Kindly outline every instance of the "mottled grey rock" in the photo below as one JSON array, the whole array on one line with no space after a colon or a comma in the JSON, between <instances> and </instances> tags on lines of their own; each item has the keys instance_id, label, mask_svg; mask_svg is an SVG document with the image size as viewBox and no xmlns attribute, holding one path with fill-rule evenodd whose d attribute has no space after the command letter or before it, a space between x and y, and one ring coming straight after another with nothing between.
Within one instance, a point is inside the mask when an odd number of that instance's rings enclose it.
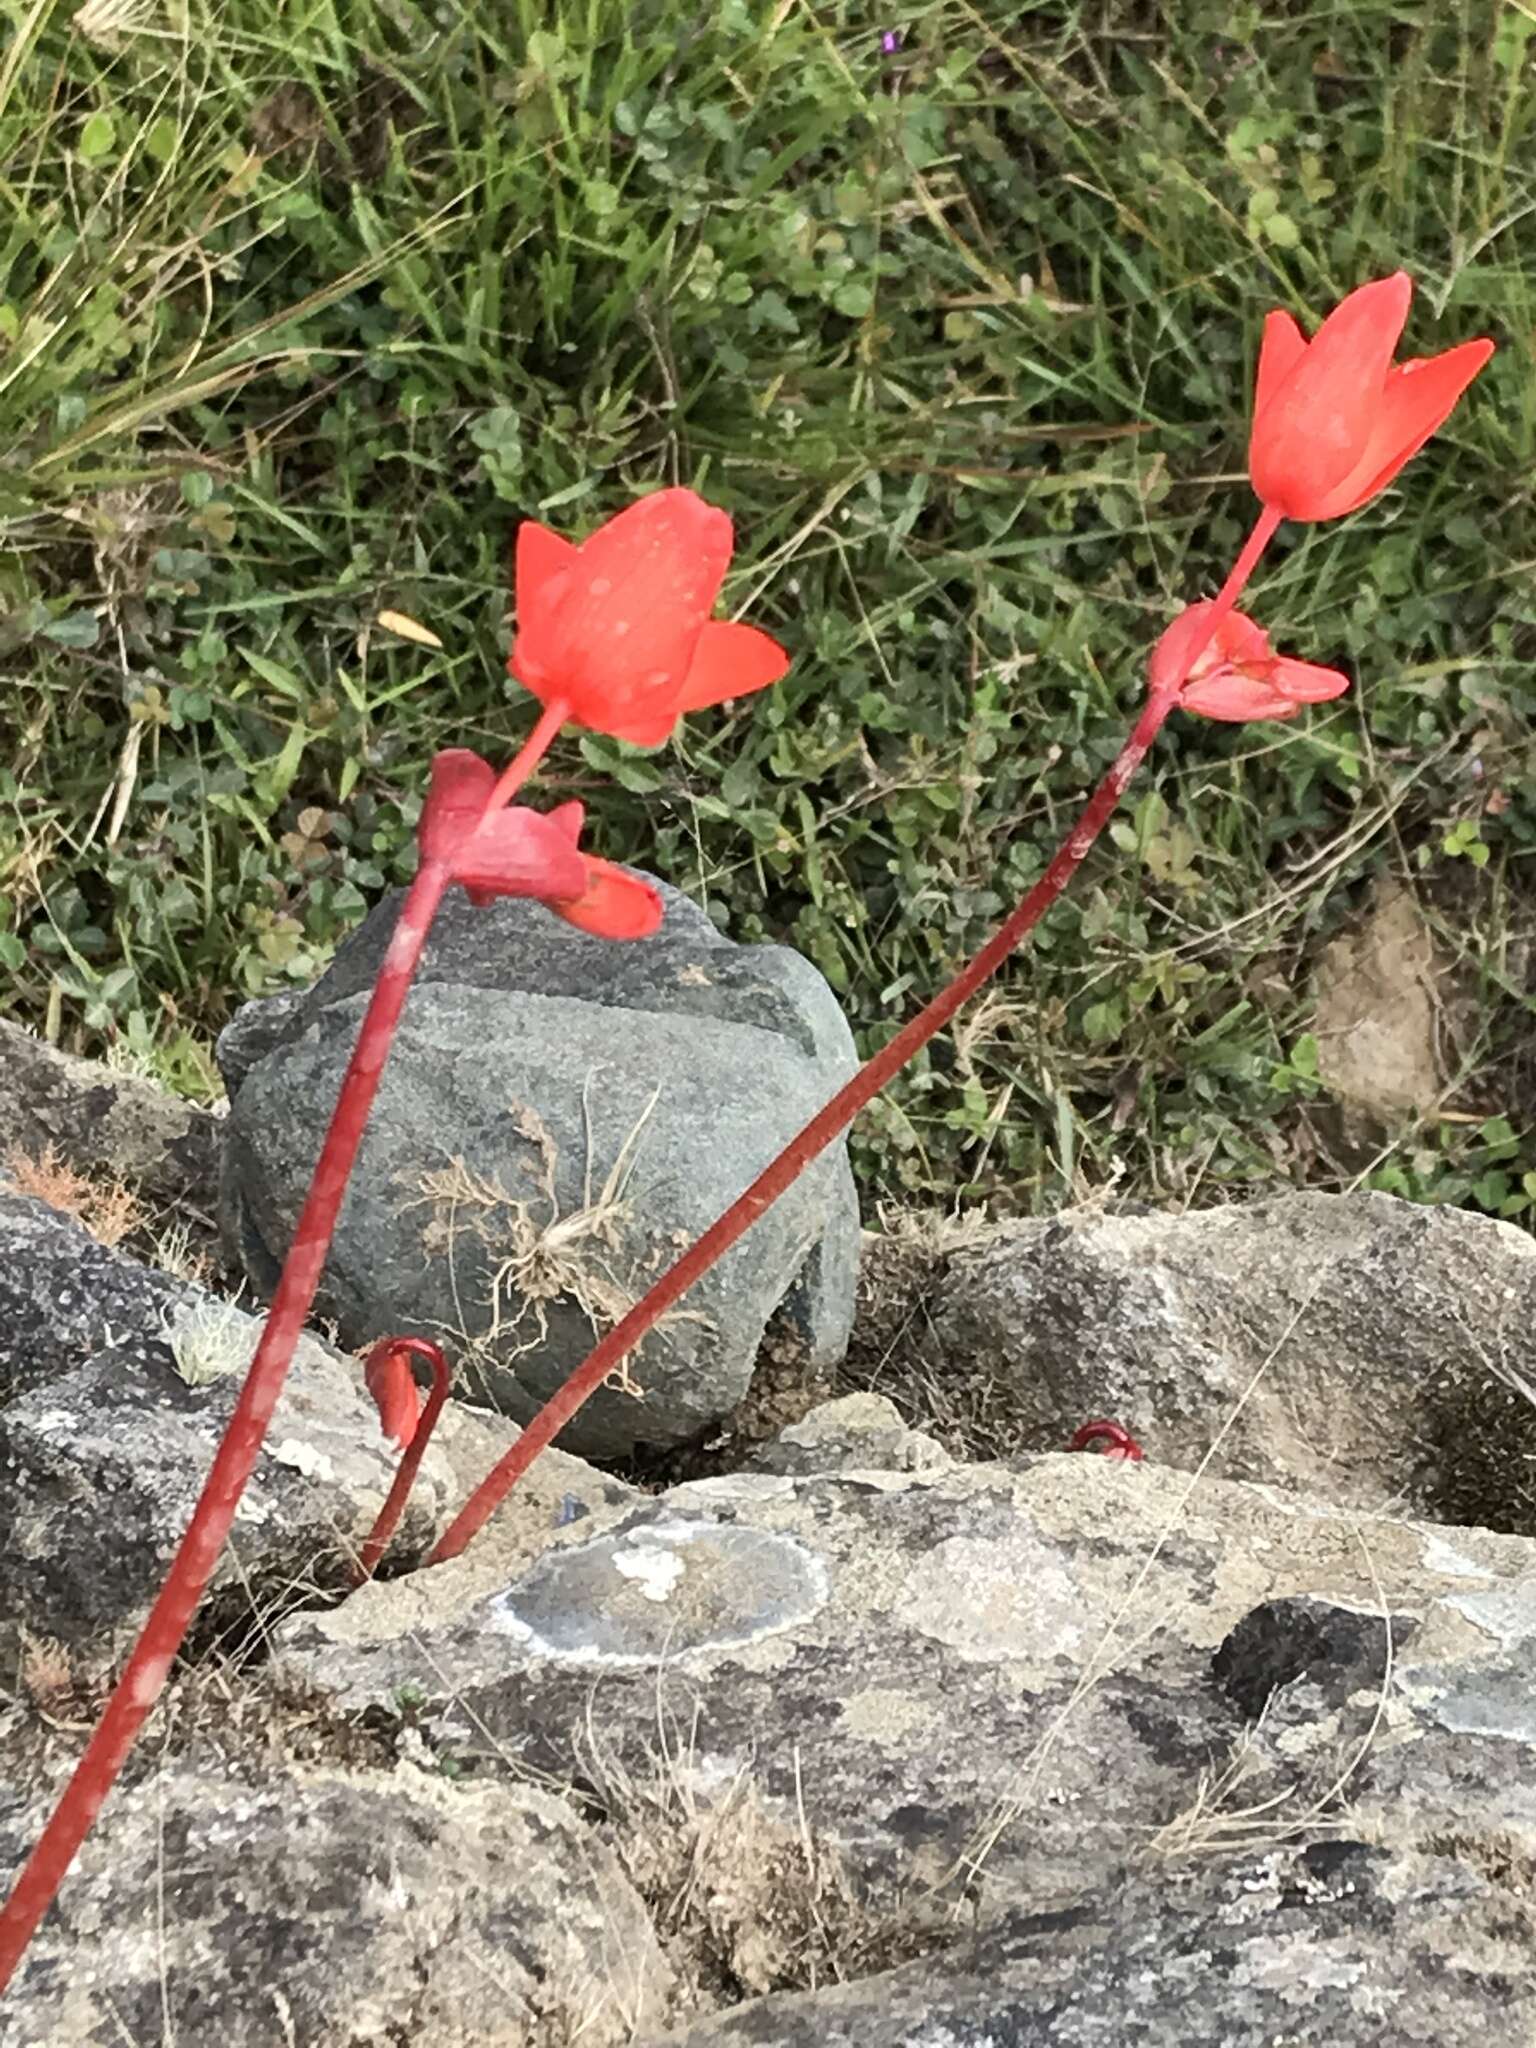
<instances>
[{"instance_id":1,"label":"mottled grey rock","mask_svg":"<svg viewBox=\"0 0 1536 2048\"><path fill-rule=\"evenodd\" d=\"M750 1462L753 1469L789 1475L870 1469L901 1471L932 1469L947 1463L947 1455L934 1439L907 1426L895 1404L885 1397L861 1391L818 1405L797 1423L787 1426L754 1454Z\"/></svg>"},{"instance_id":2,"label":"mottled grey rock","mask_svg":"<svg viewBox=\"0 0 1536 2048\"><path fill-rule=\"evenodd\" d=\"M253 1351L260 1321L192 1285L100 1248L76 1222L31 1199L0 1197L0 1418L0 1649L13 1644L20 1629L68 1644L81 1667L108 1665L134 1635L193 1509ZM343 1586L392 1479L397 1453L383 1436L358 1363L306 1334L198 1625L201 1637L229 1622L238 1628ZM590 1535L639 1497L562 1452L552 1452L510 1497L481 1541L472 1571L504 1579L552 1546ZM390 1560L418 1555L519 1434L501 1417L450 1406L423 1463Z\"/></svg>"},{"instance_id":3,"label":"mottled grey rock","mask_svg":"<svg viewBox=\"0 0 1536 2048\"><path fill-rule=\"evenodd\" d=\"M48 1153L79 1173L110 1180L121 1180L152 1199L176 1201L188 1196L211 1209L217 1190L220 1119L208 1111L167 1093L146 1079L50 1048L11 1023L0 1020L0 1169L13 1152L36 1162Z\"/></svg>"},{"instance_id":4,"label":"mottled grey rock","mask_svg":"<svg viewBox=\"0 0 1536 2048\"><path fill-rule=\"evenodd\" d=\"M1211 1472L1278 1481L1368 1509L1408 1506L1436 1519L1536 1531L1530 1459L1536 1448L1536 1411L1496 1377L1503 1366L1536 1383L1536 1242L1513 1226L1450 1208L1415 1205L1380 1194L1300 1194L1180 1216L1085 1213L1005 1225L979 1246L953 1254L937 1291L933 1325L939 1365L996 1381L1023 1450L1056 1448L1088 1417L1112 1415L1138 1437L1149 1459L1193 1469L1214 1445Z\"/></svg>"},{"instance_id":5,"label":"mottled grey rock","mask_svg":"<svg viewBox=\"0 0 1536 2048\"><path fill-rule=\"evenodd\" d=\"M129 1346L142 1363L159 1337L164 1316L193 1293L184 1283L100 1245L77 1221L35 1198L11 1192L0 1185L0 1408L17 1396L71 1371L106 1345Z\"/></svg>"},{"instance_id":6,"label":"mottled grey rock","mask_svg":"<svg viewBox=\"0 0 1536 2048\"><path fill-rule=\"evenodd\" d=\"M404 1766L389 1776L314 1769L273 1774L270 1766L247 1775L171 1770L116 1796L88 1841L0 2011L3 2048L110 2048L172 2041L191 2048L327 2048L534 2048L579 2040L583 2048L622 2048L665 2022L671 1977L645 1910L610 1854L560 1801L525 1787L458 1785ZM0 1812L0 1880L17 1865L47 1809Z\"/></svg>"},{"instance_id":7,"label":"mottled grey rock","mask_svg":"<svg viewBox=\"0 0 1536 2048\"><path fill-rule=\"evenodd\" d=\"M353 1345L398 1327L445 1335L464 1360L461 1387L524 1421L646 1286L720 1213L853 1069L852 1039L828 988L805 959L779 948L733 946L684 897L665 889L667 919L656 938L627 945L593 940L524 901L475 910L454 890L440 912L385 1075L317 1301ZM568 1448L605 1454L695 1437L741 1399L768 1319L785 1299L813 1367L839 1355L847 1339L856 1273L858 1209L842 1146L817 1161L640 1348L630 1388L611 1382L564 1432ZM394 898L375 912L307 995L241 1011L219 1043L233 1099L222 1211L228 1242L262 1292L271 1288L396 913Z\"/></svg>"},{"instance_id":8,"label":"mottled grey rock","mask_svg":"<svg viewBox=\"0 0 1536 2048\"><path fill-rule=\"evenodd\" d=\"M649 2048L1382 2048L1513 2048L1536 2037L1536 1975L1529 1966L1536 1925L1529 1886L1513 1871L1378 1847L1346 1836L1147 1875L1059 1910L1015 1913L956 1948L887 1973L808 1994L760 1999L651 2043Z\"/></svg>"},{"instance_id":9,"label":"mottled grey rock","mask_svg":"<svg viewBox=\"0 0 1536 2048\"><path fill-rule=\"evenodd\" d=\"M1359 1518L1274 1490L1080 1456L1054 1456L1025 1466L704 1480L677 1488L554 1562L465 1600L446 1569L369 1590L364 1613L298 1615L279 1632L279 1662L334 1693L343 1711L385 1710L403 1683L419 1690L438 1738L494 1770L506 1748L530 1767L585 1775L584 1730L599 1729L604 1753L630 1778L656 1771L659 1748L685 1797L704 1803L745 1777L785 1827L807 1827L846 1858L855 1884L947 1897L966 1889L983 1917L1075 1898L1088 1885L1117 1882L1158 1843L1191 1857L1282 1829L1326 1827L1347 1806L1352 1825L1390 1840L1467 1836L1536 1857L1536 1707L1527 1667L1536 1632L1536 1546L1522 1539Z\"/></svg>"},{"instance_id":10,"label":"mottled grey rock","mask_svg":"<svg viewBox=\"0 0 1536 2048\"><path fill-rule=\"evenodd\" d=\"M186 1304L172 1315L165 1335L144 1328L0 1410L0 1640L19 1628L66 1643L91 1667L111 1665L136 1634L188 1521L237 1397L260 1324L237 1310L185 1290ZM342 1586L388 1490L398 1453L383 1437L359 1367L305 1336L210 1589L198 1632L241 1626ZM447 1504L444 1468L430 1458L401 1520L402 1555L421 1551ZM190 1385L185 1375L223 1364L223 1375ZM189 1349L182 1333L199 1325L208 1333Z\"/></svg>"}]
</instances>

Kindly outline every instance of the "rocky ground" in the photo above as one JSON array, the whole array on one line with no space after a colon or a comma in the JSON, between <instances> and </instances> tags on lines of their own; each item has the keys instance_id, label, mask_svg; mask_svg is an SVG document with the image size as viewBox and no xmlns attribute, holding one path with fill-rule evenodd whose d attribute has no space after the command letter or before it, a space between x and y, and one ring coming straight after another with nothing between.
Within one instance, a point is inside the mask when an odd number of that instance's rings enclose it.
<instances>
[{"instance_id":1,"label":"rocky ground","mask_svg":"<svg viewBox=\"0 0 1536 2048\"><path fill-rule=\"evenodd\" d=\"M961 1236L914 1228L867 1242L852 1347L839 1364L790 1305L769 1324L745 1398L734 1382L689 1441L636 1441L604 1468L552 1452L465 1558L427 1573L410 1569L517 1424L456 1403L380 1583L349 1593L350 1563L393 1469L354 1358L320 1327L306 1344L186 1662L0 2013L3 2048L469 2048L1112 2048L1519 2044L1536 2035L1536 1433L1520 1383L1536 1381L1536 1243L1507 1225L1372 1197L1294 1196L1182 1217L1093 1210ZM3 1034L0 1097L11 1158L0 1213L0 1875L22 1857L157 1584L228 1410L253 1331L213 1235L218 1122ZM1110 1414L1145 1445L1139 1465L1062 1450L1079 1423Z\"/></svg>"}]
</instances>

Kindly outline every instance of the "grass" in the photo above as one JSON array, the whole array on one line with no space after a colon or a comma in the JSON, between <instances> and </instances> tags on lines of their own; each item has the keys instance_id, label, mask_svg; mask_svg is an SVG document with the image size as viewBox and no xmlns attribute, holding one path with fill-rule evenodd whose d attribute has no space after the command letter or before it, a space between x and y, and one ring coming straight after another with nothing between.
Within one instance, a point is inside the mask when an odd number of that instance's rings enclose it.
<instances>
[{"instance_id":1,"label":"grass","mask_svg":"<svg viewBox=\"0 0 1536 2048\"><path fill-rule=\"evenodd\" d=\"M1501 352L1449 427L1386 498L1341 525L1283 532L1251 601L1284 647L1351 668L1360 687L1289 729L1175 723L1102 852L999 990L860 1124L854 1154L871 1193L1037 1209L1120 1176L1122 1193L1200 1201L1278 1174L1536 1214L1536 1069L1529 1054L1536 853L1536 293L1520 262L1536 203L1536 11L1524 0L1052 0L1020 7L926 0L892 13L841 0L470 0L446 13L399 0L91 0L77 12L34 0L0 66L0 663L0 1004L51 1037L208 1090L210 1036L241 1000L310 979L380 891L406 877L428 755L445 742L506 754L532 707L505 675L508 541L523 514L579 531L648 484L690 482L732 510L742 545L728 595L795 650L787 683L650 754L568 737L547 783L594 806L593 844L686 886L736 935L795 944L822 966L870 1049L975 945L1040 868L1129 721L1151 639L1181 601L1213 590L1253 510L1241 469L1255 343L1270 305L1313 317L1362 278L1405 264L1418 279L1413 352L1492 332ZM1459 1034L1444 1100L1360 1158L1336 1144L1310 1038L1313 963L1387 870L1409 879L1459 966ZM430 627L440 652L379 626L386 609Z\"/></svg>"}]
</instances>

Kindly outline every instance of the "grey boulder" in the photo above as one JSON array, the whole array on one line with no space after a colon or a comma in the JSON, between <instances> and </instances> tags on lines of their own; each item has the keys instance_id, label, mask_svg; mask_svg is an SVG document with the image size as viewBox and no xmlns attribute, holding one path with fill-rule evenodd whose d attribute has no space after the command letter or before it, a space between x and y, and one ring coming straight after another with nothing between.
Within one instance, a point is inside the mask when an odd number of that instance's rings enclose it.
<instances>
[{"instance_id":1,"label":"grey boulder","mask_svg":"<svg viewBox=\"0 0 1536 2048\"><path fill-rule=\"evenodd\" d=\"M382 1083L317 1301L353 1346L398 1327L440 1336L460 1360L463 1390L525 1421L664 1268L713 1221L854 1068L851 1035L825 983L798 954L728 943L687 899L666 889L666 922L654 939L622 945L587 937L528 902L503 901L479 911L453 890L439 914ZM769 1317L796 1333L810 1367L841 1355L851 1319L858 1249L856 1196L841 1143L817 1161L694 1290L563 1433L566 1448L604 1455L694 1438L741 1400ZM396 912L393 899L372 914L312 991L241 1011L218 1048L233 1101L221 1202L227 1241L261 1291L273 1285Z\"/></svg>"},{"instance_id":2,"label":"grey boulder","mask_svg":"<svg viewBox=\"0 0 1536 2048\"><path fill-rule=\"evenodd\" d=\"M507 1746L529 1767L593 1780L587 1731L598 1731L609 1780L642 1782L662 1768L700 1805L745 1781L790 1840L806 1833L843 1860L856 1890L931 1898L942 1913L959 1899L984 1918L1071 1901L1089 1887L1120 1882L1151 1853L1195 1858L1250 1841L1350 1826L1406 1847L1460 1841L1469 1853L1536 1855L1536 1724L1526 1667L1536 1630L1536 1545L1519 1538L1356 1517L1285 1492L1077 1455L1006 1466L722 1478L687 1484L466 1602L443 1572L369 1589L365 1633L347 1613L296 1615L278 1633L279 1666L334 1694L342 1712L388 1712L402 1685L422 1700L426 1726L458 1757L493 1771Z\"/></svg>"},{"instance_id":3,"label":"grey boulder","mask_svg":"<svg viewBox=\"0 0 1536 2048\"><path fill-rule=\"evenodd\" d=\"M1107 1415L1125 1424L1153 1460L1234 1477L1273 1480L1368 1510L1407 1506L1434 1519L1520 1531L1536 1530L1536 1490L1529 1477L1536 1441L1536 1408L1507 1382L1536 1383L1536 1240L1509 1225L1454 1209L1416 1205L1381 1194L1299 1193L1180 1216L1079 1211L1051 1220L1011 1223L947 1260L932 1302L936 1368L990 1381L1020 1450L1058 1448L1087 1419Z\"/></svg>"},{"instance_id":4,"label":"grey boulder","mask_svg":"<svg viewBox=\"0 0 1536 2048\"><path fill-rule=\"evenodd\" d=\"M0 1325L0 1345L9 1345L9 1399L0 1400L0 1635L7 1672L27 1659L10 1654L30 1636L63 1645L78 1673L109 1667L135 1636L191 1516L259 1335L259 1320L195 1287L98 1247L76 1222L33 1200L0 1197L0 1296L13 1311ZM230 1631L236 1644L296 1604L330 1597L350 1583L353 1561L390 1487L399 1453L383 1436L358 1362L305 1334L196 1626L194 1648ZM476 1571L515 1570L548 1546L588 1534L634 1501L632 1491L560 1452L549 1452L510 1499L477 1549ZM421 1466L391 1553L393 1564L417 1557L518 1434L501 1418L450 1407Z\"/></svg>"},{"instance_id":5,"label":"grey boulder","mask_svg":"<svg viewBox=\"0 0 1536 2048\"><path fill-rule=\"evenodd\" d=\"M762 1998L668 2036L650 2048L1283 2048L1514 2048L1536 2032L1536 1978L1529 1965L1536 1923L1528 1889L1495 1862L1483 1870L1449 1857L1383 1849L1345 1833L1311 1843L1148 1874L1063 1909L1014 1914L955 1948L877 1976L807 1994Z\"/></svg>"},{"instance_id":6,"label":"grey boulder","mask_svg":"<svg viewBox=\"0 0 1536 2048\"><path fill-rule=\"evenodd\" d=\"M665 2021L671 1976L645 1911L612 1857L562 1802L527 1787L459 1786L405 1765L389 1775L264 1767L258 1770L176 1767L118 1794L89 1839L0 2010L3 2048L122 2048L122 2043L176 2042L200 2048L392 2048L406 2040L443 2048L528 2048L531 2042L581 2042L585 2048L623 2048ZM47 1808L0 1807L0 1876L18 1864Z\"/></svg>"}]
</instances>

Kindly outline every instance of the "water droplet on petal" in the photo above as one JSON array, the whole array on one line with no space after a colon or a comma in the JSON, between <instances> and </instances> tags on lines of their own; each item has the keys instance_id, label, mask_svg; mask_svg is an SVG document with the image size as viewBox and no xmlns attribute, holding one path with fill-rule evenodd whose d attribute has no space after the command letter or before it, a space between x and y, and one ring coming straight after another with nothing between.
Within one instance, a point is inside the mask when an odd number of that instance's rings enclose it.
<instances>
[{"instance_id":1,"label":"water droplet on petal","mask_svg":"<svg viewBox=\"0 0 1536 2048\"><path fill-rule=\"evenodd\" d=\"M645 687L660 688L668 686L672 680L672 672L668 669L659 669L649 673L645 679Z\"/></svg>"},{"instance_id":2,"label":"water droplet on petal","mask_svg":"<svg viewBox=\"0 0 1536 2048\"><path fill-rule=\"evenodd\" d=\"M607 595L612 589L612 579L605 577L599 577L593 579L589 587L591 596L600 597Z\"/></svg>"},{"instance_id":3,"label":"water droplet on petal","mask_svg":"<svg viewBox=\"0 0 1536 2048\"><path fill-rule=\"evenodd\" d=\"M620 620L612 623L611 631L615 637L624 637L630 630L630 621Z\"/></svg>"}]
</instances>

